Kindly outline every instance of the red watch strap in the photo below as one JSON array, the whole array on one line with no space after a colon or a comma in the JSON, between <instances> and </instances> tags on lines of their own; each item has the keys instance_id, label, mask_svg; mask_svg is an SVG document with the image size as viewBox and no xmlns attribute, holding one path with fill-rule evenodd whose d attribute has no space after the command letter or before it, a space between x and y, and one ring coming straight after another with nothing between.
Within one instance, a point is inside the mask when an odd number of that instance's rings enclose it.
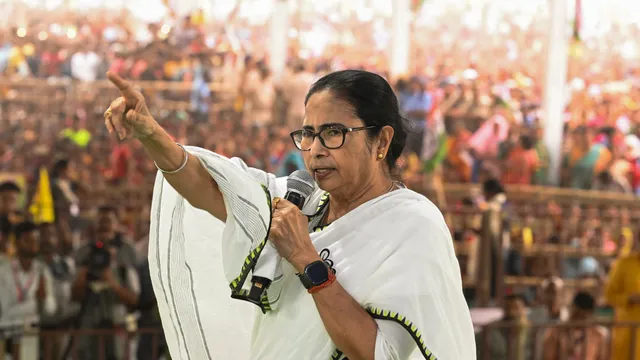
<instances>
[{"instance_id":1,"label":"red watch strap","mask_svg":"<svg viewBox=\"0 0 640 360\"><path fill-rule=\"evenodd\" d=\"M336 281L336 277L332 270L330 268L329 271L329 276L327 280L323 283L319 285L313 287L307 290L309 292L308 293L312 294L316 293L325 288L329 286Z\"/></svg>"}]
</instances>

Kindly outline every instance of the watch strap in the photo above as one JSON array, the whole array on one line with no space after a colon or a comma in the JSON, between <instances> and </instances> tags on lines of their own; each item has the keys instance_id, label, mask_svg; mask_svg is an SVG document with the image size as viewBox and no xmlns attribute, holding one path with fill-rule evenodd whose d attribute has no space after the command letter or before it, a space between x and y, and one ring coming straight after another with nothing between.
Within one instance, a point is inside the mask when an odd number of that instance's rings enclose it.
<instances>
[{"instance_id":1,"label":"watch strap","mask_svg":"<svg viewBox=\"0 0 640 360\"><path fill-rule=\"evenodd\" d=\"M313 283L305 273L303 272L302 274L298 274L298 276L303 285L307 290L313 287L314 285Z\"/></svg>"},{"instance_id":2,"label":"watch strap","mask_svg":"<svg viewBox=\"0 0 640 360\"><path fill-rule=\"evenodd\" d=\"M319 285L313 287L307 290L309 294L314 294L329 286L335 282L336 280L336 275L332 272L330 270L328 279L323 283Z\"/></svg>"}]
</instances>

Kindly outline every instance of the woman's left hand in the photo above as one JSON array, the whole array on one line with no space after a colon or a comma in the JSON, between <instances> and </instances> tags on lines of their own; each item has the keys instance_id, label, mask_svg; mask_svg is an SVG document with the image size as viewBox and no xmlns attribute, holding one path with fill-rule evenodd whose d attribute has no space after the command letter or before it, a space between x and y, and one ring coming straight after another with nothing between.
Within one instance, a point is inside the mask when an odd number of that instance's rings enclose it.
<instances>
[{"instance_id":1,"label":"woman's left hand","mask_svg":"<svg viewBox=\"0 0 640 360\"><path fill-rule=\"evenodd\" d=\"M274 198L272 202L272 207L273 215L271 225L269 238L281 256L294 266L298 272L302 272L307 265L321 258L318 254L311 241L308 230L308 218L293 203L281 198Z\"/></svg>"}]
</instances>

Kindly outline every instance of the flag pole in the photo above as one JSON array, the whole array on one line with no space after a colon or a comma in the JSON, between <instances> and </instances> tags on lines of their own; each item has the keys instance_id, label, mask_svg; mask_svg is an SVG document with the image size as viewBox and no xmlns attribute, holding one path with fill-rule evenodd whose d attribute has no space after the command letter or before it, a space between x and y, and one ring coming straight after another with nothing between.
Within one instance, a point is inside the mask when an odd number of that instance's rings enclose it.
<instances>
[{"instance_id":1,"label":"flag pole","mask_svg":"<svg viewBox=\"0 0 640 360\"><path fill-rule=\"evenodd\" d=\"M392 5L392 24L390 54L390 74L392 79L396 79L401 76L406 75L409 69L411 33L411 4L410 0L393 0Z\"/></svg>"},{"instance_id":2,"label":"flag pole","mask_svg":"<svg viewBox=\"0 0 640 360\"><path fill-rule=\"evenodd\" d=\"M562 148L564 123L565 97L565 91L568 66L568 49L567 22L567 0L549 0L550 16L549 36L544 97L544 141L550 154L549 175L549 185L559 185L561 178Z\"/></svg>"}]
</instances>

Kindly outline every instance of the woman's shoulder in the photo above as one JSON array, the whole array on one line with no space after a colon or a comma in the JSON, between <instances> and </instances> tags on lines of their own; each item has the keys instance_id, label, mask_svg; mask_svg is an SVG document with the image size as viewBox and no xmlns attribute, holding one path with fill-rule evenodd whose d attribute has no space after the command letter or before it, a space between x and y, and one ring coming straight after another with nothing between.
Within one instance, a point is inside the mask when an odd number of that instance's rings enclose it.
<instances>
[{"instance_id":1,"label":"woman's shoulder","mask_svg":"<svg viewBox=\"0 0 640 360\"><path fill-rule=\"evenodd\" d=\"M444 217L436 205L425 196L409 189L400 189L393 192L395 196L390 196L391 199L395 198L393 202L389 202L384 205L389 207L389 211L386 220L395 231L401 231L407 240L403 242L409 244L413 242L409 239L422 239L426 236L432 238L445 238L450 237L450 233L445 221Z\"/></svg>"},{"instance_id":2,"label":"woman's shoulder","mask_svg":"<svg viewBox=\"0 0 640 360\"><path fill-rule=\"evenodd\" d=\"M424 195L407 188L401 188L389 194L389 199L395 202L393 210L405 214L411 218L432 218L434 215L437 218L441 218L442 214L436 205Z\"/></svg>"}]
</instances>

